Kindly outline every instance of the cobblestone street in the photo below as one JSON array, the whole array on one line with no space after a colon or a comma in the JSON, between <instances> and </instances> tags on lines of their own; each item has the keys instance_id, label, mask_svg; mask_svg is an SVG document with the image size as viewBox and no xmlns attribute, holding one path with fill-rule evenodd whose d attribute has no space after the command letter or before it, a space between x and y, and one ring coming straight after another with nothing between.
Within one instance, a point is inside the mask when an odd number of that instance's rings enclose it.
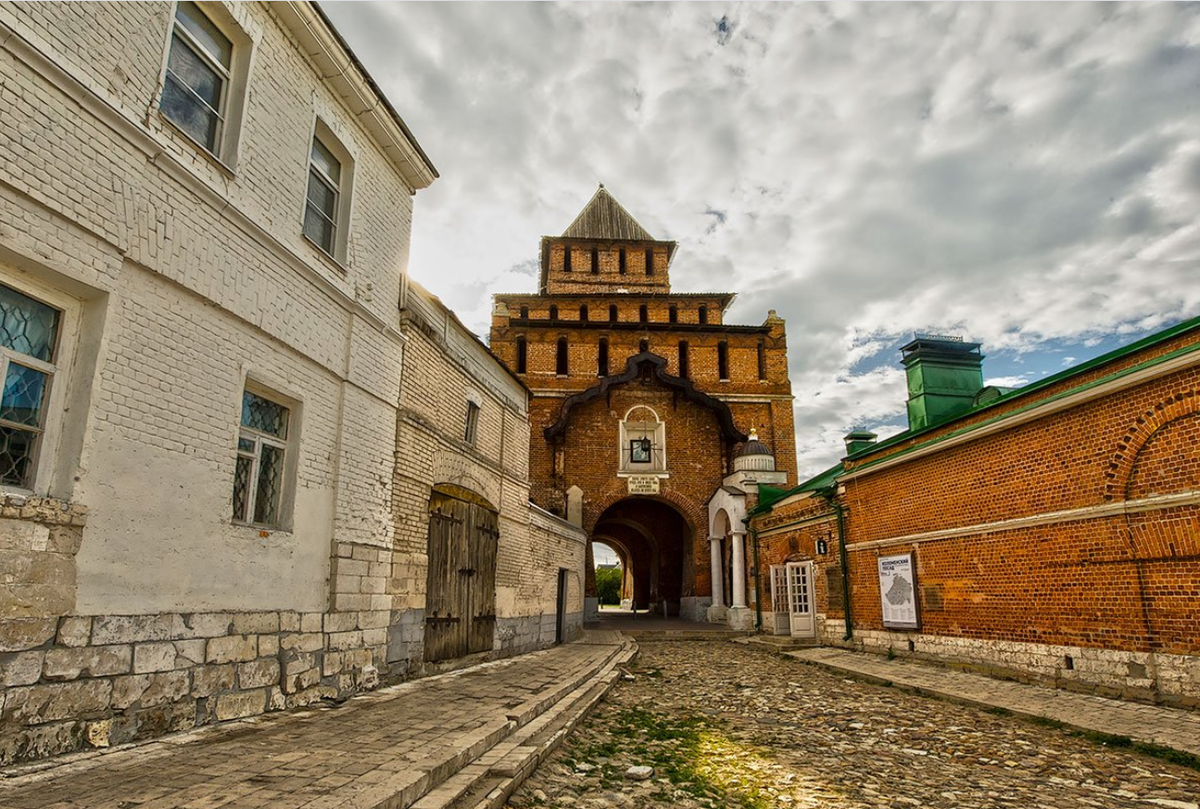
<instances>
[{"instance_id":1,"label":"cobblestone street","mask_svg":"<svg viewBox=\"0 0 1200 809\"><path fill-rule=\"evenodd\" d=\"M508 803L514 809L537 806L592 808L609 807L942 807L946 809L1068 807L1197 809L1200 804L1200 772L1153 757L1104 746L1080 736L1018 718L860 682L727 641L644 643L632 670L634 679L621 682L576 733L525 782ZM633 766L654 767L653 775L639 782L626 772Z\"/></svg>"}]
</instances>

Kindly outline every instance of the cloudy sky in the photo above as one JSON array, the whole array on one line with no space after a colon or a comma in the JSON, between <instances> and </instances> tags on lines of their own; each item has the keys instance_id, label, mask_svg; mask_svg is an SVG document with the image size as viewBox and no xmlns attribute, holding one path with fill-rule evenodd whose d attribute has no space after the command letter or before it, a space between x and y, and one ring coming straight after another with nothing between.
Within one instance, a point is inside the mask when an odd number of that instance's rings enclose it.
<instances>
[{"instance_id":1,"label":"cloudy sky","mask_svg":"<svg viewBox=\"0 0 1200 809\"><path fill-rule=\"evenodd\" d=\"M538 237L562 232L601 181L656 237L680 242L671 275L676 291L737 291L728 322L760 323L771 307L787 320L801 477L836 462L847 430L869 428L888 435L902 429L905 391L897 348L918 331L960 334L984 343L987 381L1012 386L1030 382L1200 312L1200 6L1183 4L771 4L613 3L323 3L324 8L400 112L440 171L441 179L417 196L410 272L452 306L469 326L486 336L491 293L535 291Z\"/></svg>"}]
</instances>

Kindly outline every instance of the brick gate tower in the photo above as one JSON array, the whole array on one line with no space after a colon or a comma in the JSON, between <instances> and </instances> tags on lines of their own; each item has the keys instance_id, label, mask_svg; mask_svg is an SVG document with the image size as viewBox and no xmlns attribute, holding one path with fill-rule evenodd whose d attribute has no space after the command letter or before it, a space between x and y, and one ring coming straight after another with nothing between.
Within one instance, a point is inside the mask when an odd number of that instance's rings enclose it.
<instances>
[{"instance_id":1,"label":"brick gate tower","mask_svg":"<svg viewBox=\"0 0 1200 809\"><path fill-rule=\"evenodd\" d=\"M669 279L677 243L655 239L602 186L561 236L542 238L538 293L495 295L490 348L532 389L530 466L531 496L537 505L581 524L592 540L614 548L626 573L621 597L641 609L698 620L711 619L746 626L755 590L747 575L743 504L755 496L757 484L795 482L795 449L784 323L772 310L761 326L729 325L723 321L733 293L672 293ZM595 596L590 542L586 567L588 596Z\"/></svg>"}]
</instances>

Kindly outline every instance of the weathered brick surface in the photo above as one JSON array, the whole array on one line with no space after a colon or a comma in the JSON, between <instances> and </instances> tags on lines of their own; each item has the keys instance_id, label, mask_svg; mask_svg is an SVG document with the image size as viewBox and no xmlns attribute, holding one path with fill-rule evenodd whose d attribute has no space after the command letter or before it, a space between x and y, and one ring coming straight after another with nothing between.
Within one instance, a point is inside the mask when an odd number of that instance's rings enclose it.
<instances>
[{"instance_id":1,"label":"weathered brick surface","mask_svg":"<svg viewBox=\"0 0 1200 809\"><path fill-rule=\"evenodd\" d=\"M911 640L916 652L1141 698L1200 705L1200 625L1195 608L1200 594L1200 377L1194 362L1153 375L1151 360L1195 344L1200 334L1194 329L1027 396L929 431L925 438L938 438L1065 392L1072 386L1095 382L1115 373L1141 367L1151 375L1056 412L875 471L868 465L918 445L915 439L850 460L838 501L845 506L854 642L873 649L907 652ZM817 561L816 604L825 639L841 643L845 614L839 586L841 575L833 510L823 498L812 496L782 504L755 522L760 532L763 570L792 558ZM876 558L910 551L916 554L921 631L887 631L882 622ZM830 553L817 556L816 540L826 539Z\"/></svg>"},{"instance_id":2,"label":"weathered brick surface","mask_svg":"<svg viewBox=\"0 0 1200 809\"><path fill-rule=\"evenodd\" d=\"M267 4L213 5L252 40L253 65L236 148L217 163L160 116L157 100L175 4L157 2L72 8L0 3L0 149L0 281L63 310L60 371L50 389L44 451L34 492L0 499L0 666L8 711L0 736L0 762L57 753L90 743L117 743L246 712L285 708L278 660L283 644L301 630L316 637L302 642L309 665L293 674L320 697L371 686L383 661L392 596L376 583L390 581L396 421L403 355L396 302L407 257L414 189L366 127ZM242 391L248 379L276 391L293 409L285 519L279 531L232 525L230 504ZM304 239L301 229L313 125L320 117L352 156L354 182L345 261L335 263ZM322 660L327 642L321 615L330 608L347 614L347 639L371 646L342 649L344 665L372 669L362 677ZM368 565L367 576L331 576L331 556Z\"/></svg>"},{"instance_id":3,"label":"weathered brick surface","mask_svg":"<svg viewBox=\"0 0 1200 809\"><path fill-rule=\"evenodd\" d=\"M557 443L546 438L545 429L560 420L566 399L626 371L628 361L645 350L666 360L665 373L690 380L696 389L725 404L737 429L748 434L753 427L775 456L777 468L795 482L795 447L785 325L772 311L761 326L737 326L723 323L730 294L673 294L670 287L668 246L658 242L585 242L575 239L547 238L542 241L546 285L538 294L504 294L495 296L490 344L496 355L531 388L529 459L533 501L556 514L566 515L567 490L576 485L583 491L583 527L592 534L602 514L628 498L628 481L619 475L619 423L633 405L649 405L665 424L666 477L660 479L660 494L645 499L666 506L683 524L651 505L622 515L623 520L642 523L654 536L652 552L646 538L606 524L607 538L637 571L632 577L640 598L666 599L669 609L680 609L679 599L711 596L707 502L732 469L732 459L741 445L728 445L723 439L713 410L686 399L677 388L637 382L610 388L605 397L571 409L565 437ZM671 570L660 586L651 584L650 567ZM566 374L558 363L560 341L566 345ZM646 249L653 254L653 274L646 274ZM571 269L564 267L564 250L571 250ZM625 272L621 273L621 252L625 252ZM598 260L592 272L592 248Z\"/></svg>"},{"instance_id":4,"label":"weathered brick surface","mask_svg":"<svg viewBox=\"0 0 1200 809\"><path fill-rule=\"evenodd\" d=\"M496 611L498 626L494 654L513 654L553 643L558 569L569 570L568 639L581 631L584 549L582 533L549 515L542 515L530 507L528 391L428 293L414 285L410 287L404 330L410 338L405 355L404 379L420 381L403 385L396 445L420 447L424 450L397 457L394 487L395 555L390 566L377 570L373 561L337 568L368 583L381 573L388 577L387 591L395 593L391 623L386 632L389 660L407 656L410 668L421 666L426 583L429 501L433 485L454 484L478 494L500 512L496 573ZM475 444L464 441L468 400L480 405ZM534 618L539 629L520 638L505 628L507 620ZM549 616L548 629L542 629L542 617Z\"/></svg>"}]
</instances>

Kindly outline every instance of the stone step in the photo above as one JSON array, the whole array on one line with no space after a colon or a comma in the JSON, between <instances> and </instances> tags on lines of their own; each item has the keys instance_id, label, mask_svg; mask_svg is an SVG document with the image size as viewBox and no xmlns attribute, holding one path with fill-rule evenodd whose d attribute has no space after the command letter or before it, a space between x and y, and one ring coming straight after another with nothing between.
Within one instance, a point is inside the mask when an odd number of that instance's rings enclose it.
<instances>
[{"instance_id":1,"label":"stone step","mask_svg":"<svg viewBox=\"0 0 1200 809\"><path fill-rule=\"evenodd\" d=\"M741 639L736 640L741 643L759 645L781 651L797 649L819 647L822 643L816 638L799 638L783 635L755 635Z\"/></svg>"},{"instance_id":2,"label":"stone step","mask_svg":"<svg viewBox=\"0 0 1200 809\"><path fill-rule=\"evenodd\" d=\"M547 698L536 701L539 712L505 738L429 790L411 805L411 809L494 809L502 806L525 778L553 751L604 696L621 675L620 668L636 656L636 645L628 640L587 677L578 678L568 694L557 688L553 702ZM535 706L515 709L514 714L523 716Z\"/></svg>"},{"instance_id":3,"label":"stone step","mask_svg":"<svg viewBox=\"0 0 1200 809\"><path fill-rule=\"evenodd\" d=\"M640 643L703 640L710 641L715 640L734 639L752 636L753 630L665 630L661 629L639 630L623 629L622 634L635 640Z\"/></svg>"}]
</instances>

